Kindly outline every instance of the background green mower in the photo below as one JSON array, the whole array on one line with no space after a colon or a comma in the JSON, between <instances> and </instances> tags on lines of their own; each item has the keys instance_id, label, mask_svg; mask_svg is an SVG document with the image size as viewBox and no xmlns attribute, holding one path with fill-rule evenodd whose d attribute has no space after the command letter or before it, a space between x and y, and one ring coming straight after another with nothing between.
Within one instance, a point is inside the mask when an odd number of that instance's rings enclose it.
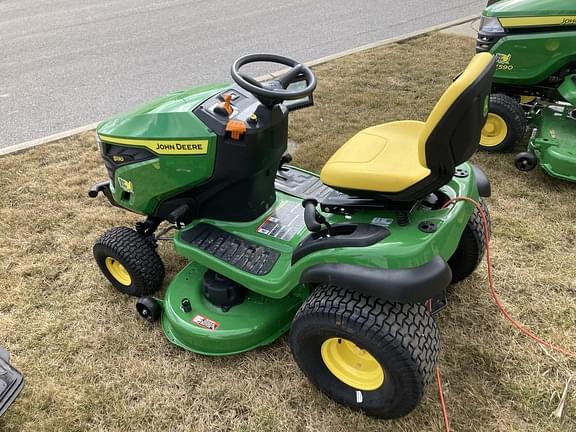
<instances>
[{"instance_id":1,"label":"background green mower","mask_svg":"<svg viewBox=\"0 0 576 432\"><path fill-rule=\"evenodd\" d=\"M490 152L511 150L524 137L528 124L535 126L526 151L519 153L515 158L516 168L526 172L540 165L549 175L570 181L576 181L576 4L571 0L501 0L486 8L483 13L477 40L477 52L490 52L497 57L488 119L482 133L480 149Z\"/></svg>"},{"instance_id":2,"label":"background green mower","mask_svg":"<svg viewBox=\"0 0 576 432\"><path fill-rule=\"evenodd\" d=\"M479 212L468 201L447 205L451 198L462 196L477 200L490 194L490 184L482 171L466 162L476 150L485 118L495 60L487 53L477 55L462 75L446 91L425 122L401 121L374 126L356 134L330 158L319 176L287 164L288 111L311 105L316 79L310 68L281 56L260 54L241 57L232 66L233 85L212 85L172 94L98 125L97 136L110 179L95 185L88 194L94 198L101 191L113 205L147 216L136 228L116 227L103 234L94 244L94 255L102 272L120 292L138 297L137 310L148 322L160 319L163 332L171 342L193 352L215 356L236 354L271 343L290 329L290 348L301 369L320 390L342 404L388 419L403 416L416 407L433 375L439 351L439 333L428 306L434 298L433 312L441 306L448 286L470 275L483 257L484 241ZM156 250L156 239L170 228L176 228L173 242L177 252L191 261L169 283L163 299L149 297L161 288L165 270ZM257 62L279 63L291 69L275 80L262 83L239 71L244 65Z\"/></svg>"}]
</instances>

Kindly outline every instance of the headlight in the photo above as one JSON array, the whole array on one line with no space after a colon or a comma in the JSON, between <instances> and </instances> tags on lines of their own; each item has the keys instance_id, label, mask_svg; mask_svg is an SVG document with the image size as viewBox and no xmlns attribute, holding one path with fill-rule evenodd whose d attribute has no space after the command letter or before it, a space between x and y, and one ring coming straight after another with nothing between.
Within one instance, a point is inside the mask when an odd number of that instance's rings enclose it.
<instances>
[{"instance_id":1,"label":"headlight","mask_svg":"<svg viewBox=\"0 0 576 432\"><path fill-rule=\"evenodd\" d=\"M501 25L497 17L489 17L482 15L480 23L480 31L488 33L505 33L505 31Z\"/></svg>"}]
</instances>

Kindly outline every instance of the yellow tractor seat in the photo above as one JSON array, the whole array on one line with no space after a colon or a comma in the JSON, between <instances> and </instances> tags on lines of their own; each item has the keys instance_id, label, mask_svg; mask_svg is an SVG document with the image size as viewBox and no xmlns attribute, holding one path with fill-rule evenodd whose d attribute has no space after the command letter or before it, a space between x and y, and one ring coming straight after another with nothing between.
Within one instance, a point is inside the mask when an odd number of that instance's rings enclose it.
<instances>
[{"instance_id":1,"label":"yellow tractor seat","mask_svg":"<svg viewBox=\"0 0 576 432\"><path fill-rule=\"evenodd\" d=\"M322 182L331 185L344 185L347 189L379 191L385 184L385 189L390 192L398 192L406 189L430 175L430 171L420 160L421 156L425 162L425 155L419 155L419 137L426 123L415 121L397 121L367 128L356 134L332 156L322 171Z\"/></svg>"},{"instance_id":2,"label":"yellow tractor seat","mask_svg":"<svg viewBox=\"0 0 576 432\"><path fill-rule=\"evenodd\" d=\"M480 136L488 111L488 101L495 64L495 58L490 53L482 53L475 56L461 75L449 86L431 112L425 123L416 121L400 121L382 124L365 129L355 135L333 154L322 170L321 179L324 184L351 195L378 199L400 201L414 201L431 193L448 182L454 174L456 166L468 160L478 147Z\"/></svg>"}]
</instances>

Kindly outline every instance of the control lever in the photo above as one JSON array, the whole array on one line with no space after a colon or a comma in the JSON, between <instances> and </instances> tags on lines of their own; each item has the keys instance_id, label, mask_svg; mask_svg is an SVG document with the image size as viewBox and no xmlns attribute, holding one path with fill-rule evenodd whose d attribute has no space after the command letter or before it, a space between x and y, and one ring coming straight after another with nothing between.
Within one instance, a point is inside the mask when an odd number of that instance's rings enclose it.
<instances>
[{"instance_id":1,"label":"control lever","mask_svg":"<svg viewBox=\"0 0 576 432\"><path fill-rule=\"evenodd\" d=\"M283 154L278 168L278 171L285 171L289 170L287 168L283 168L283 164L284 165L291 162L293 158L292 157L290 153L287 152Z\"/></svg>"},{"instance_id":2,"label":"control lever","mask_svg":"<svg viewBox=\"0 0 576 432\"><path fill-rule=\"evenodd\" d=\"M228 117L233 113L233 109L231 103L232 97L229 93L224 96L224 100L223 102L216 105L213 110L216 114L219 114Z\"/></svg>"},{"instance_id":3,"label":"control lever","mask_svg":"<svg viewBox=\"0 0 576 432\"><path fill-rule=\"evenodd\" d=\"M181 219L189 212L190 208L187 204L183 204L178 207L168 214L166 218L168 222L175 224L178 229L182 228L184 224Z\"/></svg>"},{"instance_id":4,"label":"control lever","mask_svg":"<svg viewBox=\"0 0 576 432\"><path fill-rule=\"evenodd\" d=\"M304 219L307 229L312 232L317 233L322 229L322 225L326 226L329 232L331 227L324 216L319 212L315 209L318 203L316 199L306 199L301 203L304 208Z\"/></svg>"}]
</instances>

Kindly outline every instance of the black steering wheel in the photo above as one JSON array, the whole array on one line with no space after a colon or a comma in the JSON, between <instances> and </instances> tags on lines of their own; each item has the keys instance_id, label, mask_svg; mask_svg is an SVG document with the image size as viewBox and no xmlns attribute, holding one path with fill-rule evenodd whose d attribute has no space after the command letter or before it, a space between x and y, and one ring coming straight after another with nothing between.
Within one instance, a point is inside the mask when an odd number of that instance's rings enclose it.
<instances>
[{"instance_id":1,"label":"black steering wheel","mask_svg":"<svg viewBox=\"0 0 576 432\"><path fill-rule=\"evenodd\" d=\"M232 64L231 71L231 75L234 81L242 88L257 96L260 101L267 105L272 105L287 100L293 100L302 98L311 94L316 87L317 82L314 74L310 68L294 60L282 56L271 54L251 54L240 57ZM240 73L240 69L244 66L255 62L267 62L280 64L291 67L286 73L275 79L262 83L250 76ZM307 84L305 88L296 90L286 90L291 83L304 79Z\"/></svg>"}]
</instances>

